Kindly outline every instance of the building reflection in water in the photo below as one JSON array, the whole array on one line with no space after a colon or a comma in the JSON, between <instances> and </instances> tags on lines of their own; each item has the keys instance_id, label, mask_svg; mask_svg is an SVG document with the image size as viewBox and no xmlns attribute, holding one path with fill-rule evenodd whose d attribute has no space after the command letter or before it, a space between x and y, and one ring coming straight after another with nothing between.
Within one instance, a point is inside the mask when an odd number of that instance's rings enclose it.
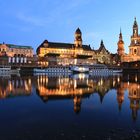
<instances>
[{"instance_id":1,"label":"building reflection in water","mask_svg":"<svg viewBox=\"0 0 140 140\"><path fill-rule=\"evenodd\" d=\"M16 77L10 78L12 77L8 78L10 77L4 78L5 77L0 77L0 99L2 99L6 98L19 96L24 95L30 95L32 91L31 80L31 78L29 77Z\"/></svg>"},{"instance_id":2,"label":"building reflection in water","mask_svg":"<svg viewBox=\"0 0 140 140\"><path fill-rule=\"evenodd\" d=\"M138 111L140 108L140 83L138 83L138 79L139 81L140 79L137 78L140 78L140 77L137 77L139 76L135 74L135 76L129 76L131 81L128 86L127 89L128 87L128 92L129 92L128 96L130 100L130 107L132 111L132 115L134 121L135 120L137 119L137 115Z\"/></svg>"},{"instance_id":3,"label":"building reflection in water","mask_svg":"<svg viewBox=\"0 0 140 140\"><path fill-rule=\"evenodd\" d=\"M124 75L108 76L103 77L95 76L93 77L88 75L82 74L78 74L80 75L74 75L71 77L52 77L45 75L31 76L27 76L4 78L0 77L0 99L9 98L9 97L24 96L31 95L33 87L35 88L38 95L42 100L42 101L47 102L48 100L52 100L67 99L73 100L73 104L74 112L76 113L80 113L82 101L82 99L89 97L90 97L91 94L98 94L100 99L100 102L103 103L104 98L108 92L112 89L115 89L116 93L116 100L118 103L118 110L120 111L122 110L122 106L125 101L129 99L130 101L130 108L132 111L132 116L133 120L137 120L138 111L140 108L140 76L136 74L132 75L133 74L129 75L125 74ZM124 98L124 94L127 93L128 91L128 98L126 99Z\"/></svg>"},{"instance_id":4,"label":"building reflection in water","mask_svg":"<svg viewBox=\"0 0 140 140\"><path fill-rule=\"evenodd\" d=\"M74 107L74 111L77 113L79 113L81 109L81 107L82 99L88 97L92 94L96 93L99 95L101 103L103 102L103 99L106 94L109 90L113 84L112 85L113 78L109 77L89 77L88 75L82 74L77 74L79 75L74 75L71 77L50 77L43 75L38 75L37 78L37 84L36 86L37 90L36 90L38 95L39 95L44 102L55 99L72 99L73 101Z\"/></svg>"},{"instance_id":5,"label":"building reflection in water","mask_svg":"<svg viewBox=\"0 0 140 140\"><path fill-rule=\"evenodd\" d=\"M125 74L127 75L123 75L123 81L120 83L122 83L121 88L123 91L126 90L128 90L128 98L130 101L130 108L132 111L132 117L134 121L137 119L138 110L140 109L140 75L136 74Z\"/></svg>"},{"instance_id":6,"label":"building reflection in water","mask_svg":"<svg viewBox=\"0 0 140 140\"><path fill-rule=\"evenodd\" d=\"M60 99L68 98L69 99L73 99L74 107L74 111L79 114L81 106L82 98L90 96L94 91L94 85L93 80L89 79L89 78L82 74L79 75L73 75L75 76L70 78L68 77L49 77L42 75L37 77L37 92L38 94L45 103L47 100Z\"/></svg>"}]
</instances>

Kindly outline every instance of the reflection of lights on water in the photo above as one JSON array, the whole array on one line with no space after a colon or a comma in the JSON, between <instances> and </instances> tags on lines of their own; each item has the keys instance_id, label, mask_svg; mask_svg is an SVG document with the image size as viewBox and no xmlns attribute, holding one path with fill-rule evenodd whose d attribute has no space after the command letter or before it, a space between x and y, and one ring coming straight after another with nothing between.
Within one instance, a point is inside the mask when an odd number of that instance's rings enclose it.
<instances>
[{"instance_id":1,"label":"reflection of lights on water","mask_svg":"<svg viewBox=\"0 0 140 140\"><path fill-rule=\"evenodd\" d=\"M88 83L88 78L86 81L87 86L89 82Z\"/></svg>"},{"instance_id":2,"label":"reflection of lights on water","mask_svg":"<svg viewBox=\"0 0 140 140\"><path fill-rule=\"evenodd\" d=\"M43 77L43 83L45 83L45 77Z\"/></svg>"},{"instance_id":3,"label":"reflection of lights on water","mask_svg":"<svg viewBox=\"0 0 140 140\"><path fill-rule=\"evenodd\" d=\"M102 86L103 84L103 80L102 77L98 83L98 86Z\"/></svg>"},{"instance_id":4,"label":"reflection of lights on water","mask_svg":"<svg viewBox=\"0 0 140 140\"><path fill-rule=\"evenodd\" d=\"M9 82L9 86L10 92L12 89L12 84L10 80Z\"/></svg>"},{"instance_id":5,"label":"reflection of lights on water","mask_svg":"<svg viewBox=\"0 0 140 140\"><path fill-rule=\"evenodd\" d=\"M27 90L29 90L27 82L26 81L24 82L25 90L29 91Z\"/></svg>"},{"instance_id":6,"label":"reflection of lights on water","mask_svg":"<svg viewBox=\"0 0 140 140\"><path fill-rule=\"evenodd\" d=\"M37 83L39 86L39 78L37 78Z\"/></svg>"},{"instance_id":7,"label":"reflection of lights on water","mask_svg":"<svg viewBox=\"0 0 140 140\"><path fill-rule=\"evenodd\" d=\"M84 79L85 78L85 74L80 73L79 76L78 74L79 79Z\"/></svg>"},{"instance_id":8,"label":"reflection of lights on water","mask_svg":"<svg viewBox=\"0 0 140 140\"><path fill-rule=\"evenodd\" d=\"M137 82L137 75L135 75L135 82Z\"/></svg>"},{"instance_id":9,"label":"reflection of lights on water","mask_svg":"<svg viewBox=\"0 0 140 140\"><path fill-rule=\"evenodd\" d=\"M127 83L129 86L129 81Z\"/></svg>"},{"instance_id":10,"label":"reflection of lights on water","mask_svg":"<svg viewBox=\"0 0 140 140\"><path fill-rule=\"evenodd\" d=\"M101 78L100 84L103 85L103 79Z\"/></svg>"},{"instance_id":11,"label":"reflection of lights on water","mask_svg":"<svg viewBox=\"0 0 140 140\"><path fill-rule=\"evenodd\" d=\"M77 86L77 82L78 81L74 80L74 90Z\"/></svg>"},{"instance_id":12,"label":"reflection of lights on water","mask_svg":"<svg viewBox=\"0 0 140 140\"><path fill-rule=\"evenodd\" d=\"M98 83L98 86L100 86L100 80Z\"/></svg>"},{"instance_id":13,"label":"reflection of lights on water","mask_svg":"<svg viewBox=\"0 0 140 140\"><path fill-rule=\"evenodd\" d=\"M118 77L117 80L118 84L120 81L120 77Z\"/></svg>"},{"instance_id":14,"label":"reflection of lights on water","mask_svg":"<svg viewBox=\"0 0 140 140\"><path fill-rule=\"evenodd\" d=\"M115 86L116 82L113 78L113 88Z\"/></svg>"},{"instance_id":15,"label":"reflection of lights on water","mask_svg":"<svg viewBox=\"0 0 140 140\"><path fill-rule=\"evenodd\" d=\"M41 79L41 83L42 83L43 79L41 75L40 81Z\"/></svg>"},{"instance_id":16,"label":"reflection of lights on water","mask_svg":"<svg viewBox=\"0 0 140 140\"><path fill-rule=\"evenodd\" d=\"M29 77L28 82L30 86L31 84L31 79Z\"/></svg>"}]
</instances>

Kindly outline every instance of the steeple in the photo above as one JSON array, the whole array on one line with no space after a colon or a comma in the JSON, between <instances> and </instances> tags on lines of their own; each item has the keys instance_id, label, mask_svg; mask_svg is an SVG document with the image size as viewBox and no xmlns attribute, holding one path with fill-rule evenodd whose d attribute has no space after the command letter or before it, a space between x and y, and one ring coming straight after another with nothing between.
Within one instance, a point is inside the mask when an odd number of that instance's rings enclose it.
<instances>
[{"instance_id":1,"label":"steeple","mask_svg":"<svg viewBox=\"0 0 140 140\"><path fill-rule=\"evenodd\" d=\"M80 27L78 27L75 33L80 34L81 34L81 30L78 28Z\"/></svg>"},{"instance_id":2,"label":"steeple","mask_svg":"<svg viewBox=\"0 0 140 140\"><path fill-rule=\"evenodd\" d=\"M100 46L104 46L103 40L101 40Z\"/></svg>"},{"instance_id":3,"label":"steeple","mask_svg":"<svg viewBox=\"0 0 140 140\"><path fill-rule=\"evenodd\" d=\"M138 36L138 25L136 19L136 18L135 16L133 27L133 36L136 36L134 37Z\"/></svg>"},{"instance_id":4,"label":"steeple","mask_svg":"<svg viewBox=\"0 0 140 140\"><path fill-rule=\"evenodd\" d=\"M119 41L123 41L122 35L121 28L120 29L119 40Z\"/></svg>"},{"instance_id":5,"label":"steeple","mask_svg":"<svg viewBox=\"0 0 140 140\"><path fill-rule=\"evenodd\" d=\"M136 19L136 18L135 16L134 23L133 27L137 27L138 25Z\"/></svg>"},{"instance_id":6,"label":"steeple","mask_svg":"<svg viewBox=\"0 0 140 140\"><path fill-rule=\"evenodd\" d=\"M124 43L122 34L121 27L120 29L119 40L117 44L118 46L118 50L117 48L118 55L122 56L123 54L124 56Z\"/></svg>"},{"instance_id":7,"label":"steeple","mask_svg":"<svg viewBox=\"0 0 140 140\"><path fill-rule=\"evenodd\" d=\"M75 32L75 40L74 41L75 47L82 47L82 33L80 29L79 30L79 26Z\"/></svg>"}]
</instances>

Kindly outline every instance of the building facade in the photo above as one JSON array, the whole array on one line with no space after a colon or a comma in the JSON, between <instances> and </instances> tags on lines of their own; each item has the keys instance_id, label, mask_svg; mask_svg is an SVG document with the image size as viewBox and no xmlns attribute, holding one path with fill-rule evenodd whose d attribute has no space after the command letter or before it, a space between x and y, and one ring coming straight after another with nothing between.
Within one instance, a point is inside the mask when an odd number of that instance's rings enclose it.
<instances>
[{"instance_id":1,"label":"building facade","mask_svg":"<svg viewBox=\"0 0 140 140\"><path fill-rule=\"evenodd\" d=\"M109 51L105 48L105 44L104 46L103 40L101 40L100 46L98 50L92 50L96 53L94 54L93 54L97 61L97 63L111 64L111 55Z\"/></svg>"},{"instance_id":2,"label":"building facade","mask_svg":"<svg viewBox=\"0 0 140 140\"><path fill-rule=\"evenodd\" d=\"M0 65L7 65L16 66L27 65L27 64L31 65L32 62L32 65L35 59L33 56L33 48L30 46L23 46L8 44L2 43L4 44L0 44Z\"/></svg>"},{"instance_id":3,"label":"building facade","mask_svg":"<svg viewBox=\"0 0 140 140\"><path fill-rule=\"evenodd\" d=\"M27 57L33 57L33 48L30 46L24 46L16 45L8 44L2 43L4 44L0 44L0 56L4 56L13 57L15 56L22 57L20 56L24 57L22 56Z\"/></svg>"},{"instance_id":4,"label":"building facade","mask_svg":"<svg viewBox=\"0 0 140 140\"><path fill-rule=\"evenodd\" d=\"M124 42L122 38L122 33L120 33L120 35L118 45L118 54L121 58L121 62L127 62L140 61L140 36L138 32L138 25L136 19L137 18L135 18L133 26L133 33L131 37L131 41L129 47L129 53L127 54L124 53Z\"/></svg>"},{"instance_id":5,"label":"building facade","mask_svg":"<svg viewBox=\"0 0 140 140\"><path fill-rule=\"evenodd\" d=\"M108 50L105 47L103 43L103 41L101 41L100 47L98 50L94 50L89 46L91 45L83 45L82 37L82 33L80 29L78 28L75 32L75 36L74 43L62 43L50 42L47 40L46 40L37 48L36 52L39 58L43 58L48 59L49 64L61 65L65 65L88 64L94 64L98 62L103 63L110 63L110 54Z\"/></svg>"}]
</instances>

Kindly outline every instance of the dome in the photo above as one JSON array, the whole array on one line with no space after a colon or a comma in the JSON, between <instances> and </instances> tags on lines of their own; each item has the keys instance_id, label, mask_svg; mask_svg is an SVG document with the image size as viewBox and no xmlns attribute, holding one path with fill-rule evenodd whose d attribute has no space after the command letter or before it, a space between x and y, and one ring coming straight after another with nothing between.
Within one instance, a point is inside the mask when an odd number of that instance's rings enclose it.
<instances>
[{"instance_id":1,"label":"dome","mask_svg":"<svg viewBox=\"0 0 140 140\"><path fill-rule=\"evenodd\" d=\"M49 43L48 40L45 40L43 43L43 47L48 47Z\"/></svg>"},{"instance_id":2,"label":"dome","mask_svg":"<svg viewBox=\"0 0 140 140\"><path fill-rule=\"evenodd\" d=\"M48 40L45 40L44 43L48 43Z\"/></svg>"}]
</instances>

